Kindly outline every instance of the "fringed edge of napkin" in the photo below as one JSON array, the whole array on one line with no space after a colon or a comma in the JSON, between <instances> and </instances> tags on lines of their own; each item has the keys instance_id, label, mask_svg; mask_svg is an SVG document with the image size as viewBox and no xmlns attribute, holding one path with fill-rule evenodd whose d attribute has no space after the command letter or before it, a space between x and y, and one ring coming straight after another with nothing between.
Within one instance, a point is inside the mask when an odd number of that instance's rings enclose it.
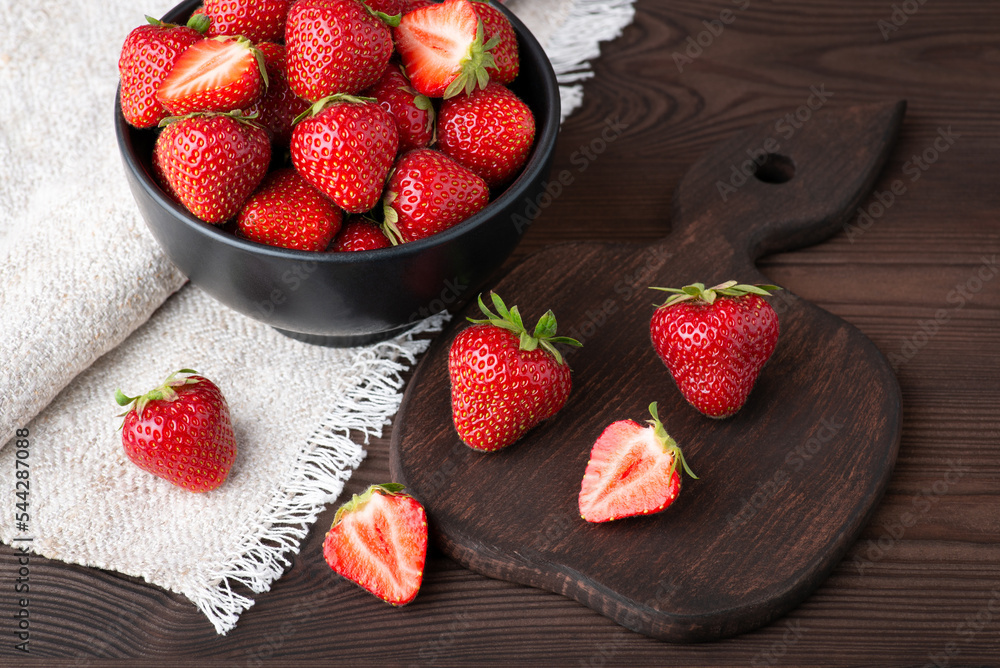
<instances>
[{"instance_id":1,"label":"fringed edge of napkin","mask_svg":"<svg viewBox=\"0 0 1000 668\"><path fill-rule=\"evenodd\" d=\"M440 331L450 316L441 313L425 320L401 337L374 345L363 353L349 372L348 393L331 409L312 436L302 445L294 474L261 512L260 531L248 536L224 565L206 577L204 584L184 593L211 622L218 634L224 635L235 627L241 614L254 604L254 599L234 591L233 586L239 584L256 593L266 592L291 563L289 557L297 553L310 528L327 504L338 498L345 484L367 453L356 437L360 433L366 446L372 436L379 437L402 401L403 374L428 346L430 339L415 339L418 335Z\"/></svg>"},{"instance_id":2,"label":"fringed edge of napkin","mask_svg":"<svg viewBox=\"0 0 1000 668\"><path fill-rule=\"evenodd\" d=\"M565 22L554 32L545 46L559 83L562 107L562 120L566 119L582 102L583 88L579 82L595 76L588 63L600 56L600 43L618 38L635 17L634 0L575 0Z\"/></svg>"}]
</instances>

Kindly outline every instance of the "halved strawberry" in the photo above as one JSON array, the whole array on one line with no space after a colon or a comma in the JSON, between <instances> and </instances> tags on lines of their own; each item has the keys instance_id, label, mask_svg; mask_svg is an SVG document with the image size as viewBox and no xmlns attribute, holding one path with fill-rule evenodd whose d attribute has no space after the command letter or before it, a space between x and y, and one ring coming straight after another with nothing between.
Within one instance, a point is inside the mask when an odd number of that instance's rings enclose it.
<instances>
[{"instance_id":1,"label":"halved strawberry","mask_svg":"<svg viewBox=\"0 0 1000 668\"><path fill-rule=\"evenodd\" d=\"M263 56L246 38L217 37L204 39L187 48L176 61L170 73L162 83L157 93L157 99L173 114L179 116L194 112L211 111L225 112L246 108L258 100L267 85L267 78Z\"/></svg>"},{"instance_id":2,"label":"halved strawberry","mask_svg":"<svg viewBox=\"0 0 1000 668\"><path fill-rule=\"evenodd\" d=\"M490 79L486 69L497 66L490 51L495 43L484 43L484 29L472 3L467 0L448 0L444 3L427 6L405 13L394 31L396 47L412 84L417 91L430 97L451 97L463 91L470 92L477 87L484 88Z\"/></svg>"},{"instance_id":3,"label":"halved strawberry","mask_svg":"<svg viewBox=\"0 0 1000 668\"><path fill-rule=\"evenodd\" d=\"M608 426L594 444L582 483L578 502L581 515L586 521L597 523L633 516L660 512L673 503L680 493L681 479L678 463L693 478L698 479L688 467L678 445L667 433L657 414L657 405L654 401L649 407L653 419L648 421L650 426L645 427L631 420L617 421Z\"/></svg>"},{"instance_id":4,"label":"halved strawberry","mask_svg":"<svg viewBox=\"0 0 1000 668\"><path fill-rule=\"evenodd\" d=\"M323 546L324 557L333 570L380 598L394 605L405 605L415 598L420 588L426 557L428 533L425 510L413 497L402 493L403 485L390 483L370 486L362 495L355 495L337 511L332 527L326 535Z\"/></svg>"}]
</instances>

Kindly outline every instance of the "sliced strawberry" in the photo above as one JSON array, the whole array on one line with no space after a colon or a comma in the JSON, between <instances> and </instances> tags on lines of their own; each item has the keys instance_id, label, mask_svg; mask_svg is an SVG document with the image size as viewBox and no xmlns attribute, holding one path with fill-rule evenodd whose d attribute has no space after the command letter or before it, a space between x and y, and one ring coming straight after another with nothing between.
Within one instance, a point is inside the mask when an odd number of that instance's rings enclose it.
<instances>
[{"instance_id":1,"label":"sliced strawberry","mask_svg":"<svg viewBox=\"0 0 1000 668\"><path fill-rule=\"evenodd\" d=\"M490 79L486 69L497 66L490 51L492 45L484 43L484 28L470 0L449 0L443 3L426 6L404 14L399 25L394 31L396 46L408 76L417 91L430 97L451 97L462 91L470 92L477 87L484 88Z\"/></svg>"},{"instance_id":2,"label":"sliced strawberry","mask_svg":"<svg viewBox=\"0 0 1000 668\"><path fill-rule=\"evenodd\" d=\"M217 37L204 39L185 50L176 61L173 68L158 90L157 99L173 114L179 116L194 112L209 111L225 112L246 108L258 100L267 85L266 73L263 56L246 38Z\"/></svg>"},{"instance_id":3,"label":"sliced strawberry","mask_svg":"<svg viewBox=\"0 0 1000 668\"><path fill-rule=\"evenodd\" d=\"M364 494L356 495L338 510L331 528L325 538L323 548L325 560L333 570L380 598L394 605L405 605L415 598L420 588L426 557L428 531L425 512L420 503L408 495L402 494L403 486L397 483L370 486Z\"/></svg>"},{"instance_id":4,"label":"sliced strawberry","mask_svg":"<svg viewBox=\"0 0 1000 668\"><path fill-rule=\"evenodd\" d=\"M341 229L330 248L330 252L353 252L378 249L391 247L391 243L378 225L374 221L358 216L350 218Z\"/></svg>"},{"instance_id":5,"label":"sliced strawberry","mask_svg":"<svg viewBox=\"0 0 1000 668\"><path fill-rule=\"evenodd\" d=\"M672 504L679 495L681 484L678 462L691 477L696 478L687 466L679 447L667 433L658 417L655 401L649 408L653 419L646 428L631 420L617 421L608 426L594 444L582 483L579 498L580 515L588 522L604 522L622 518L660 512Z\"/></svg>"}]
</instances>

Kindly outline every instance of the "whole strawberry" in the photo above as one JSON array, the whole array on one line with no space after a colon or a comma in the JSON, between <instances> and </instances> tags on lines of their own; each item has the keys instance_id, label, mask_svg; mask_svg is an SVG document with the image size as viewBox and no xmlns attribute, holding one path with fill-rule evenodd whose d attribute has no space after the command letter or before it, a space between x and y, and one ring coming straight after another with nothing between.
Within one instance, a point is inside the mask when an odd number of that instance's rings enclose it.
<instances>
[{"instance_id":1,"label":"whole strawberry","mask_svg":"<svg viewBox=\"0 0 1000 668\"><path fill-rule=\"evenodd\" d=\"M586 521L595 523L661 512L673 503L681 491L681 478L678 463L693 478L697 479L686 463L680 448L666 431L657 414L657 405L654 401L649 407L652 418L645 427L631 420L617 421L608 426L599 437L592 448L579 493L578 504L581 515Z\"/></svg>"},{"instance_id":2,"label":"whole strawberry","mask_svg":"<svg viewBox=\"0 0 1000 668\"><path fill-rule=\"evenodd\" d=\"M204 0L202 11L210 20L207 36L243 36L253 42L283 40L286 15L291 0Z\"/></svg>"},{"instance_id":3,"label":"whole strawberry","mask_svg":"<svg viewBox=\"0 0 1000 668\"><path fill-rule=\"evenodd\" d=\"M371 99L342 95L335 95L316 102L308 112L309 116L298 122L292 133L291 146L292 163L302 176L348 213L361 213L372 209L378 201L398 148L398 134L394 120L384 109Z\"/></svg>"},{"instance_id":4,"label":"whole strawberry","mask_svg":"<svg viewBox=\"0 0 1000 668\"><path fill-rule=\"evenodd\" d=\"M260 126L235 114L194 114L168 123L157 139L153 153L154 170L166 189L172 194L196 217L211 224L223 223L236 215L245 200L257 187L267 171L271 154L268 136Z\"/></svg>"},{"instance_id":5,"label":"whole strawberry","mask_svg":"<svg viewBox=\"0 0 1000 668\"><path fill-rule=\"evenodd\" d=\"M399 606L407 604L415 598L421 585L426 558L428 535L426 514L423 507L415 498L403 493L404 485L389 483L370 486L363 494L357 495L338 509L333 523L324 540L323 549L324 558L333 570L386 602Z\"/></svg>"},{"instance_id":6,"label":"whole strawberry","mask_svg":"<svg viewBox=\"0 0 1000 668\"><path fill-rule=\"evenodd\" d=\"M534 140L535 122L530 108L510 90L499 84L491 82L485 89L446 100L442 103L438 118L438 148L461 164L481 177L492 187L502 184L514 177L527 161Z\"/></svg>"},{"instance_id":7,"label":"whole strawberry","mask_svg":"<svg viewBox=\"0 0 1000 668\"><path fill-rule=\"evenodd\" d=\"M532 334L526 330L516 306L508 310L498 295L490 294L499 315L492 313L479 296L479 306L487 319L481 320L469 319L474 325L462 331L451 344L448 362L453 420L459 438L475 450L494 451L513 444L533 427L556 414L566 403L571 391L570 369L554 344L582 345L574 339L556 336L556 319L551 311L547 311L539 320Z\"/></svg>"},{"instance_id":8,"label":"whole strawberry","mask_svg":"<svg viewBox=\"0 0 1000 668\"><path fill-rule=\"evenodd\" d=\"M285 66L285 49L282 45L270 42L261 42L256 45L263 56L268 82L267 90L255 103L244 109L246 116L256 115L256 121L271 133L272 141L279 146L287 146L290 141L295 119L310 107L310 103L296 95L288 85Z\"/></svg>"},{"instance_id":9,"label":"whole strawberry","mask_svg":"<svg viewBox=\"0 0 1000 668\"><path fill-rule=\"evenodd\" d=\"M313 102L338 93L355 94L375 84L381 76L393 52L392 34L386 21L396 22L386 16L373 13L361 0L298 0L289 8L285 33L287 56L286 65L290 87L298 95Z\"/></svg>"},{"instance_id":10,"label":"whole strawberry","mask_svg":"<svg viewBox=\"0 0 1000 668\"><path fill-rule=\"evenodd\" d=\"M670 372L684 398L704 415L714 418L724 418L733 415L743 406L763 367L775 349L779 334L778 318L773 309L762 297L779 288L771 285L747 285L729 281L707 289L699 282L680 289L652 288L673 293L671 297L655 311L650 324L651 338L654 348Z\"/></svg>"},{"instance_id":11,"label":"whole strawberry","mask_svg":"<svg viewBox=\"0 0 1000 668\"><path fill-rule=\"evenodd\" d=\"M473 6L483 25L484 38L491 47L490 52L495 60L495 66L486 68L491 80L506 85L510 84L517 76L519 72L519 52L516 34L510 22L504 14L486 0L473 0Z\"/></svg>"},{"instance_id":12,"label":"whole strawberry","mask_svg":"<svg viewBox=\"0 0 1000 668\"><path fill-rule=\"evenodd\" d=\"M204 39L187 48L176 60L170 72L161 84L157 93L157 99L174 115L213 111L224 112L243 109L255 103L262 95L267 85L266 71L262 54L244 37L216 37Z\"/></svg>"},{"instance_id":13,"label":"whole strawberry","mask_svg":"<svg viewBox=\"0 0 1000 668\"><path fill-rule=\"evenodd\" d=\"M134 127L141 128L153 127L170 114L156 97L160 85L167 76L181 53L193 44L201 41L206 22L192 19L186 27L163 22L147 16L148 24L133 29L124 41L118 64L121 84L121 108L125 120Z\"/></svg>"},{"instance_id":14,"label":"whole strawberry","mask_svg":"<svg viewBox=\"0 0 1000 668\"><path fill-rule=\"evenodd\" d=\"M341 226L342 212L292 168L285 168L270 173L242 207L237 218L237 232L239 236L267 245L309 251L324 251Z\"/></svg>"},{"instance_id":15,"label":"whole strawberry","mask_svg":"<svg viewBox=\"0 0 1000 668\"><path fill-rule=\"evenodd\" d=\"M330 248L331 252L353 252L386 248L391 247L391 243L377 223L371 220L358 216L353 216L345 223Z\"/></svg>"},{"instance_id":16,"label":"whole strawberry","mask_svg":"<svg viewBox=\"0 0 1000 668\"><path fill-rule=\"evenodd\" d=\"M382 107L391 114L395 121L399 135L399 152L405 152L415 148L427 147L434 141L435 121L435 110L429 98L416 92L410 85L409 81L397 65L389 63L379 82L363 94L377 100Z\"/></svg>"},{"instance_id":17,"label":"whole strawberry","mask_svg":"<svg viewBox=\"0 0 1000 668\"><path fill-rule=\"evenodd\" d=\"M120 406L128 406L122 428L122 443L128 458L142 469L174 484L194 492L212 491L224 482L236 458L237 447L228 406L220 390L213 382L185 368L169 376L162 385L143 395L130 398L117 389L115 399Z\"/></svg>"},{"instance_id":18,"label":"whole strawberry","mask_svg":"<svg viewBox=\"0 0 1000 668\"><path fill-rule=\"evenodd\" d=\"M445 155L432 149L423 148L407 152L397 162L387 185L384 200L384 215L387 231L396 243L410 242L436 234L464 220L485 207L488 203L489 191L483 180Z\"/></svg>"}]
</instances>

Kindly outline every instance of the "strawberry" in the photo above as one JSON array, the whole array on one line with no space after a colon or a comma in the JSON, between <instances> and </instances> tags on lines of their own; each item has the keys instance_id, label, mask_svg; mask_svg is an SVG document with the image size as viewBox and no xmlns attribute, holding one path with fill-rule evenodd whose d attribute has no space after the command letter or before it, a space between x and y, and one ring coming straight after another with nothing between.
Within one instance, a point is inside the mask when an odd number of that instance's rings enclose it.
<instances>
[{"instance_id":1,"label":"strawberry","mask_svg":"<svg viewBox=\"0 0 1000 668\"><path fill-rule=\"evenodd\" d=\"M499 84L491 82L485 89L446 100L442 103L438 118L438 148L461 164L480 176L492 187L502 184L514 177L527 161L534 139L535 124L531 109L510 90Z\"/></svg>"},{"instance_id":2,"label":"strawberry","mask_svg":"<svg viewBox=\"0 0 1000 668\"><path fill-rule=\"evenodd\" d=\"M245 200L261 182L268 168L271 153L267 133L259 126L236 114L194 114L168 123L156 140L153 155L154 169L166 189L178 199L193 215L208 223L222 223L236 215Z\"/></svg>"},{"instance_id":3,"label":"strawberry","mask_svg":"<svg viewBox=\"0 0 1000 668\"><path fill-rule=\"evenodd\" d=\"M372 99L341 95L336 95L317 101L308 112L309 116L294 126L291 142L291 157L294 166L305 178L347 212L358 213L370 210L378 201L398 147L398 133L392 117Z\"/></svg>"},{"instance_id":4,"label":"strawberry","mask_svg":"<svg viewBox=\"0 0 1000 668\"><path fill-rule=\"evenodd\" d=\"M421 585L426 558L428 538L427 520L424 508L415 498L403 493L403 485L390 483L370 486L362 495L355 495L337 510L333 524L324 539L323 554L328 564L335 572L389 603L399 606L407 604L415 598Z\"/></svg>"},{"instance_id":5,"label":"strawberry","mask_svg":"<svg viewBox=\"0 0 1000 668\"><path fill-rule=\"evenodd\" d=\"M122 440L125 453L132 462L145 471L193 492L212 491L224 482L236 458L237 447L227 403L220 390L213 382L189 369L184 369L169 376L160 387L138 397L129 397L116 389L115 399L120 406L129 407L123 415Z\"/></svg>"},{"instance_id":6,"label":"strawberry","mask_svg":"<svg viewBox=\"0 0 1000 668\"><path fill-rule=\"evenodd\" d=\"M393 116L399 133L399 152L405 152L411 149L429 146L434 141L435 119L435 111L430 99L414 90L403 72L394 64L390 63L377 83L363 95L377 99L377 102Z\"/></svg>"},{"instance_id":7,"label":"strawberry","mask_svg":"<svg viewBox=\"0 0 1000 668\"><path fill-rule=\"evenodd\" d=\"M402 0L402 13L404 14L417 9L435 4L439 4L439 0Z\"/></svg>"},{"instance_id":8,"label":"strawberry","mask_svg":"<svg viewBox=\"0 0 1000 668\"><path fill-rule=\"evenodd\" d=\"M648 421L650 426L645 427L631 420L617 421L606 427L593 446L582 482L578 502L581 515L588 522L605 522L621 518L661 512L673 503L680 493L681 479L678 462L692 478L698 479L689 468L678 445L667 433L657 414L657 405L654 401L649 407L653 419Z\"/></svg>"},{"instance_id":9,"label":"strawberry","mask_svg":"<svg viewBox=\"0 0 1000 668\"><path fill-rule=\"evenodd\" d=\"M519 72L519 55L517 37L512 25L504 14L486 0L473 0L473 6L477 15L483 24L484 38L488 43L495 42L491 50L495 63L495 67L488 67L487 71L491 81L506 85L511 83L517 76Z\"/></svg>"},{"instance_id":10,"label":"strawberry","mask_svg":"<svg viewBox=\"0 0 1000 668\"><path fill-rule=\"evenodd\" d=\"M532 334L526 330L516 306L508 310L499 296L491 292L492 301L499 315L492 313L479 296L479 305L486 318L482 320L469 319L474 325L462 331L453 341L449 350L448 367L451 384L451 400L454 425L460 438L475 450L494 451L513 444L533 427L556 414L567 402L571 389L570 369L554 344L582 345L574 339L556 336L556 320L551 310L546 312L539 320Z\"/></svg>"},{"instance_id":11,"label":"strawberry","mask_svg":"<svg viewBox=\"0 0 1000 668\"><path fill-rule=\"evenodd\" d=\"M707 289L700 282L680 289L652 288L673 293L671 297L655 311L650 324L651 340L656 351L668 369L685 399L704 415L714 418L724 418L733 415L743 406L763 367L773 352L779 335L778 320L773 308L760 297L780 288L769 285L752 286L730 281Z\"/></svg>"},{"instance_id":12,"label":"strawberry","mask_svg":"<svg viewBox=\"0 0 1000 668\"><path fill-rule=\"evenodd\" d=\"M441 4L433 4L405 13L393 33L398 53L414 88L419 92L430 97L451 97L463 91L470 92L477 87L484 88L489 80L488 68L496 66L491 50L493 43L484 43L484 28L470 0L448 0Z\"/></svg>"},{"instance_id":13,"label":"strawberry","mask_svg":"<svg viewBox=\"0 0 1000 668\"><path fill-rule=\"evenodd\" d=\"M333 252L351 252L380 249L393 246L378 225L372 220L361 217L352 217L345 224L335 239L330 249Z\"/></svg>"},{"instance_id":14,"label":"strawberry","mask_svg":"<svg viewBox=\"0 0 1000 668\"><path fill-rule=\"evenodd\" d=\"M375 84L381 76L393 52L392 35L386 21L395 22L389 17L374 14L361 0L297 0L289 9L285 33L287 56L286 65L290 87L298 95L313 102L338 93L355 94Z\"/></svg>"},{"instance_id":15,"label":"strawberry","mask_svg":"<svg viewBox=\"0 0 1000 668\"><path fill-rule=\"evenodd\" d=\"M310 251L324 251L340 228L342 215L340 210L293 169L286 168L271 172L245 203L239 213L237 221L237 229L239 236L268 245Z\"/></svg>"},{"instance_id":16,"label":"strawberry","mask_svg":"<svg viewBox=\"0 0 1000 668\"><path fill-rule=\"evenodd\" d=\"M281 40L283 37L286 17L290 0L204 0L201 12L211 20L207 36L243 36L253 42Z\"/></svg>"},{"instance_id":17,"label":"strawberry","mask_svg":"<svg viewBox=\"0 0 1000 668\"><path fill-rule=\"evenodd\" d=\"M403 13L404 9L404 0L362 0L372 11L384 14L389 17L394 17Z\"/></svg>"},{"instance_id":18,"label":"strawberry","mask_svg":"<svg viewBox=\"0 0 1000 668\"><path fill-rule=\"evenodd\" d=\"M403 155L396 163L389 180L383 202L387 232L396 243L409 242L428 237L451 227L484 208L488 204L489 190L483 180L445 155L432 149L423 148L411 151Z\"/></svg>"},{"instance_id":19,"label":"strawberry","mask_svg":"<svg viewBox=\"0 0 1000 668\"><path fill-rule=\"evenodd\" d=\"M295 119L309 108L309 102L295 95L288 84L285 67L285 51L284 46L270 42L261 42L256 45L264 59L266 73L269 84L265 93L258 101L245 109L245 114L249 116L256 114L257 121L271 133L272 141L281 146L288 146Z\"/></svg>"},{"instance_id":20,"label":"strawberry","mask_svg":"<svg viewBox=\"0 0 1000 668\"><path fill-rule=\"evenodd\" d=\"M175 62L172 70L161 84L156 97L173 115L183 115L194 112L209 111L226 112L251 106L262 95L267 84L266 73L262 55L246 38L217 37L204 39L187 48Z\"/></svg>"},{"instance_id":21,"label":"strawberry","mask_svg":"<svg viewBox=\"0 0 1000 668\"><path fill-rule=\"evenodd\" d=\"M174 63L184 50L203 38L198 29L204 30L207 24L192 19L186 27L162 22L147 16L148 25L137 27L130 32L123 44L118 64L121 83L121 107L125 120L134 127L143 128L155 126L170 114L155 97L160 85L169 73Z\"/></svg>"}]
</instances>

